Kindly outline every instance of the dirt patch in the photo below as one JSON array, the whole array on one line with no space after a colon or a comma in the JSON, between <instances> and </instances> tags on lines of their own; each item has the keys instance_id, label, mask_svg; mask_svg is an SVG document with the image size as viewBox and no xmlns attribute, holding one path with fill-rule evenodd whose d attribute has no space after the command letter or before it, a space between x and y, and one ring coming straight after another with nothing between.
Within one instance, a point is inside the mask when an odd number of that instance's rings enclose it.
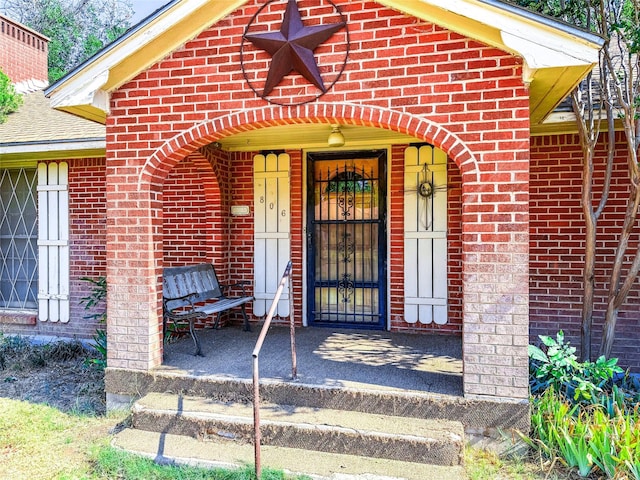
<instances>
[{"instance_id":1,"label":"dirt patch","mask_svg":"<svg viewBox=\"0 0 640 480\"><path fill-rule=\"evenodd\" d=\"M46 404L67 412L101 415L105 413L106 407L104 389L104 372L90 362L96 354L78 342L56 343L41 345L32 345L20 337L0 337L0 397Z\"/></svg>"}]
</instances>

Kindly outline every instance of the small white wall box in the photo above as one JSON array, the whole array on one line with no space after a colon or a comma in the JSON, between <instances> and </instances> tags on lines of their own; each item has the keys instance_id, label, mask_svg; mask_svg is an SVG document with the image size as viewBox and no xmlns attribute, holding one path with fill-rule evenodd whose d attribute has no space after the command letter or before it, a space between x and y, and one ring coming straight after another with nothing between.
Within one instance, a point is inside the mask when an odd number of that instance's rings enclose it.
<instances>
[{"instance_id":1,"label":"small white wall box","mask_svg":"<svg viewBox=\"0 0 640 480\"><path fill-rule=\"evenodd\" d=\"M247 205L232 205L231 208L231 215L234 216L248 216L250 213L250 207Z\"/></svg>"}]
</instances>

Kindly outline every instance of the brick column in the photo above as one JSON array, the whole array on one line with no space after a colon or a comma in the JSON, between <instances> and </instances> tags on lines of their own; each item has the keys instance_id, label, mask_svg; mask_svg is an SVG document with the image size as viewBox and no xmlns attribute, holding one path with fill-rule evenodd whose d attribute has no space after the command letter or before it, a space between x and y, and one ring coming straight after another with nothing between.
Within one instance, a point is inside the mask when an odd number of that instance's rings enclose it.
<instances>
[{"instance_id":1,"label":"brick column","mask_svg":"<svg viewBox=\"0 0 640 480\"><path fill-rule=\"evenodd\" d=\"M163 254L162 235L162 211L161 192L145 190L150 184L138 184L137 169L124 167L120 168L107 168L107 271L108 293L107 297L108 319L108 367L138 370L148 370L162 364L162 319L160 266Z\"/></svg>"},{"instance_id":2,"label":"brick column","mask_svg":"<svg viewBox=\"0 0 640 480\"><path fill-rule=\"evenodd\" d=\"M502 398L510 401L528 398L528 364L527 347L529 340L528 324L529 274L529 197L528 190L529 168L528 160L514 160L512 156L496 152L494 161L480 163L479 182L463 185L463 277L464 315L463 338L464 396L489 399ZM514 155L525 157L525 151Z\"/></svg>"}]
</instances>

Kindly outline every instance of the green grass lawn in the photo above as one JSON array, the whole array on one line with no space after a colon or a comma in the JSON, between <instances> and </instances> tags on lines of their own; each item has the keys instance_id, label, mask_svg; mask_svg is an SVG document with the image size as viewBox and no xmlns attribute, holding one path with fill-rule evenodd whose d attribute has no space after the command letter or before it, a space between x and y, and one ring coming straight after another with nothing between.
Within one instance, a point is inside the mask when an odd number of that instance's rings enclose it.
<instances>
[{"instance_id":1,"label":"green grass lawn","mask_svg":"<svg viewBox=\"0 0 640 480\"><path fill-rule=\"evenodd\" d=\"M62 412L49 406L22 401L0 398L0 478L8 480L22 480L121 479L160 480L169 479L192 480L252 480L254 475L251 467L234 470L168 466L160 466L149 460L114 449L109 445L110 431L117 425L126 421L127 411L101 417ZM281 480L287 478L282 472L264 469L262 480ZM300 480L308 477L295 477Z\"/></svg>"},{"instance_id":2,"label":"green grass lawn","mask_svg":"<svg viewBox=\"0 0 640 480\"><path fill-rule=\"evenodd\" d=\"M160 480L169 479L192 480L253 480L253 471L251 467L235 470L212 470L188 467L160 466L148 459L129 454L110 447L110 432L118 425L127 421L128 412L113 413L106 416L90 416L73 413L65 413L49 406L22 401L0 398L0 478L10 480L23 480L120 479ZM570 478L557 469L548 474L549 464L540 464L536 461L517 459L507 460L498 458L496 455L468 447L466 454L466 469L469 480L533 480ZM282 472L265 469L262 480L279 480L287 478Z\"/></svg>"},{"instance_id":3,"label":"green grass lawn","mask_svg":"<svg viewBox=\"0 0 640 480\"><path fill-rule=\"evenodd\" d=\"M109 430L120 421L124 419L126 415L101 417L94 417L63 413L59 410L51 407L27 402L0 398L0 474L0 478L11 479L100 478L91 476L94 452L108 444Z\"/></svg>"}]
</instances>

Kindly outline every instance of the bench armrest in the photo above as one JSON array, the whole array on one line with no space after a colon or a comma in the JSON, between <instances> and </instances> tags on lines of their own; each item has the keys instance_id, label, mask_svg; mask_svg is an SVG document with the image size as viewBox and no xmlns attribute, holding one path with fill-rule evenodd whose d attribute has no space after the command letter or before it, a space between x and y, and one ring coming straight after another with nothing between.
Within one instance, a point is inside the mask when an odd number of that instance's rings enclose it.
<instances>
[{"instance_id":1,"label":"bench armrest","mask_svg":"<svg viewBox=\"0 0 640 480\"><path fill-rule=\"evenodd\" d=\"M245 285L251 284L249 283L251 282L244 280L232 284L220 285L221 292L224 294L225 291L231 288L236 287L240 287L242 291L242 296L247 296L246 292L245 291Z\"/></svg>"},{"instance_id":2,"label":"bench armrest","mask_svg":"<svg viewBox=\"0 0 640 480\"><path fill-rule=\"evenodd\" d=\"M167 308L167 303L171 301L181 300L185 300L188 301L192 309L196 308L193 301L197 294L195 293L190 293L188 294L183 296L177 297L164 297L163 295L163 305L166 311L170 312L170 309Z\"/></svg>"}]
</instances>

